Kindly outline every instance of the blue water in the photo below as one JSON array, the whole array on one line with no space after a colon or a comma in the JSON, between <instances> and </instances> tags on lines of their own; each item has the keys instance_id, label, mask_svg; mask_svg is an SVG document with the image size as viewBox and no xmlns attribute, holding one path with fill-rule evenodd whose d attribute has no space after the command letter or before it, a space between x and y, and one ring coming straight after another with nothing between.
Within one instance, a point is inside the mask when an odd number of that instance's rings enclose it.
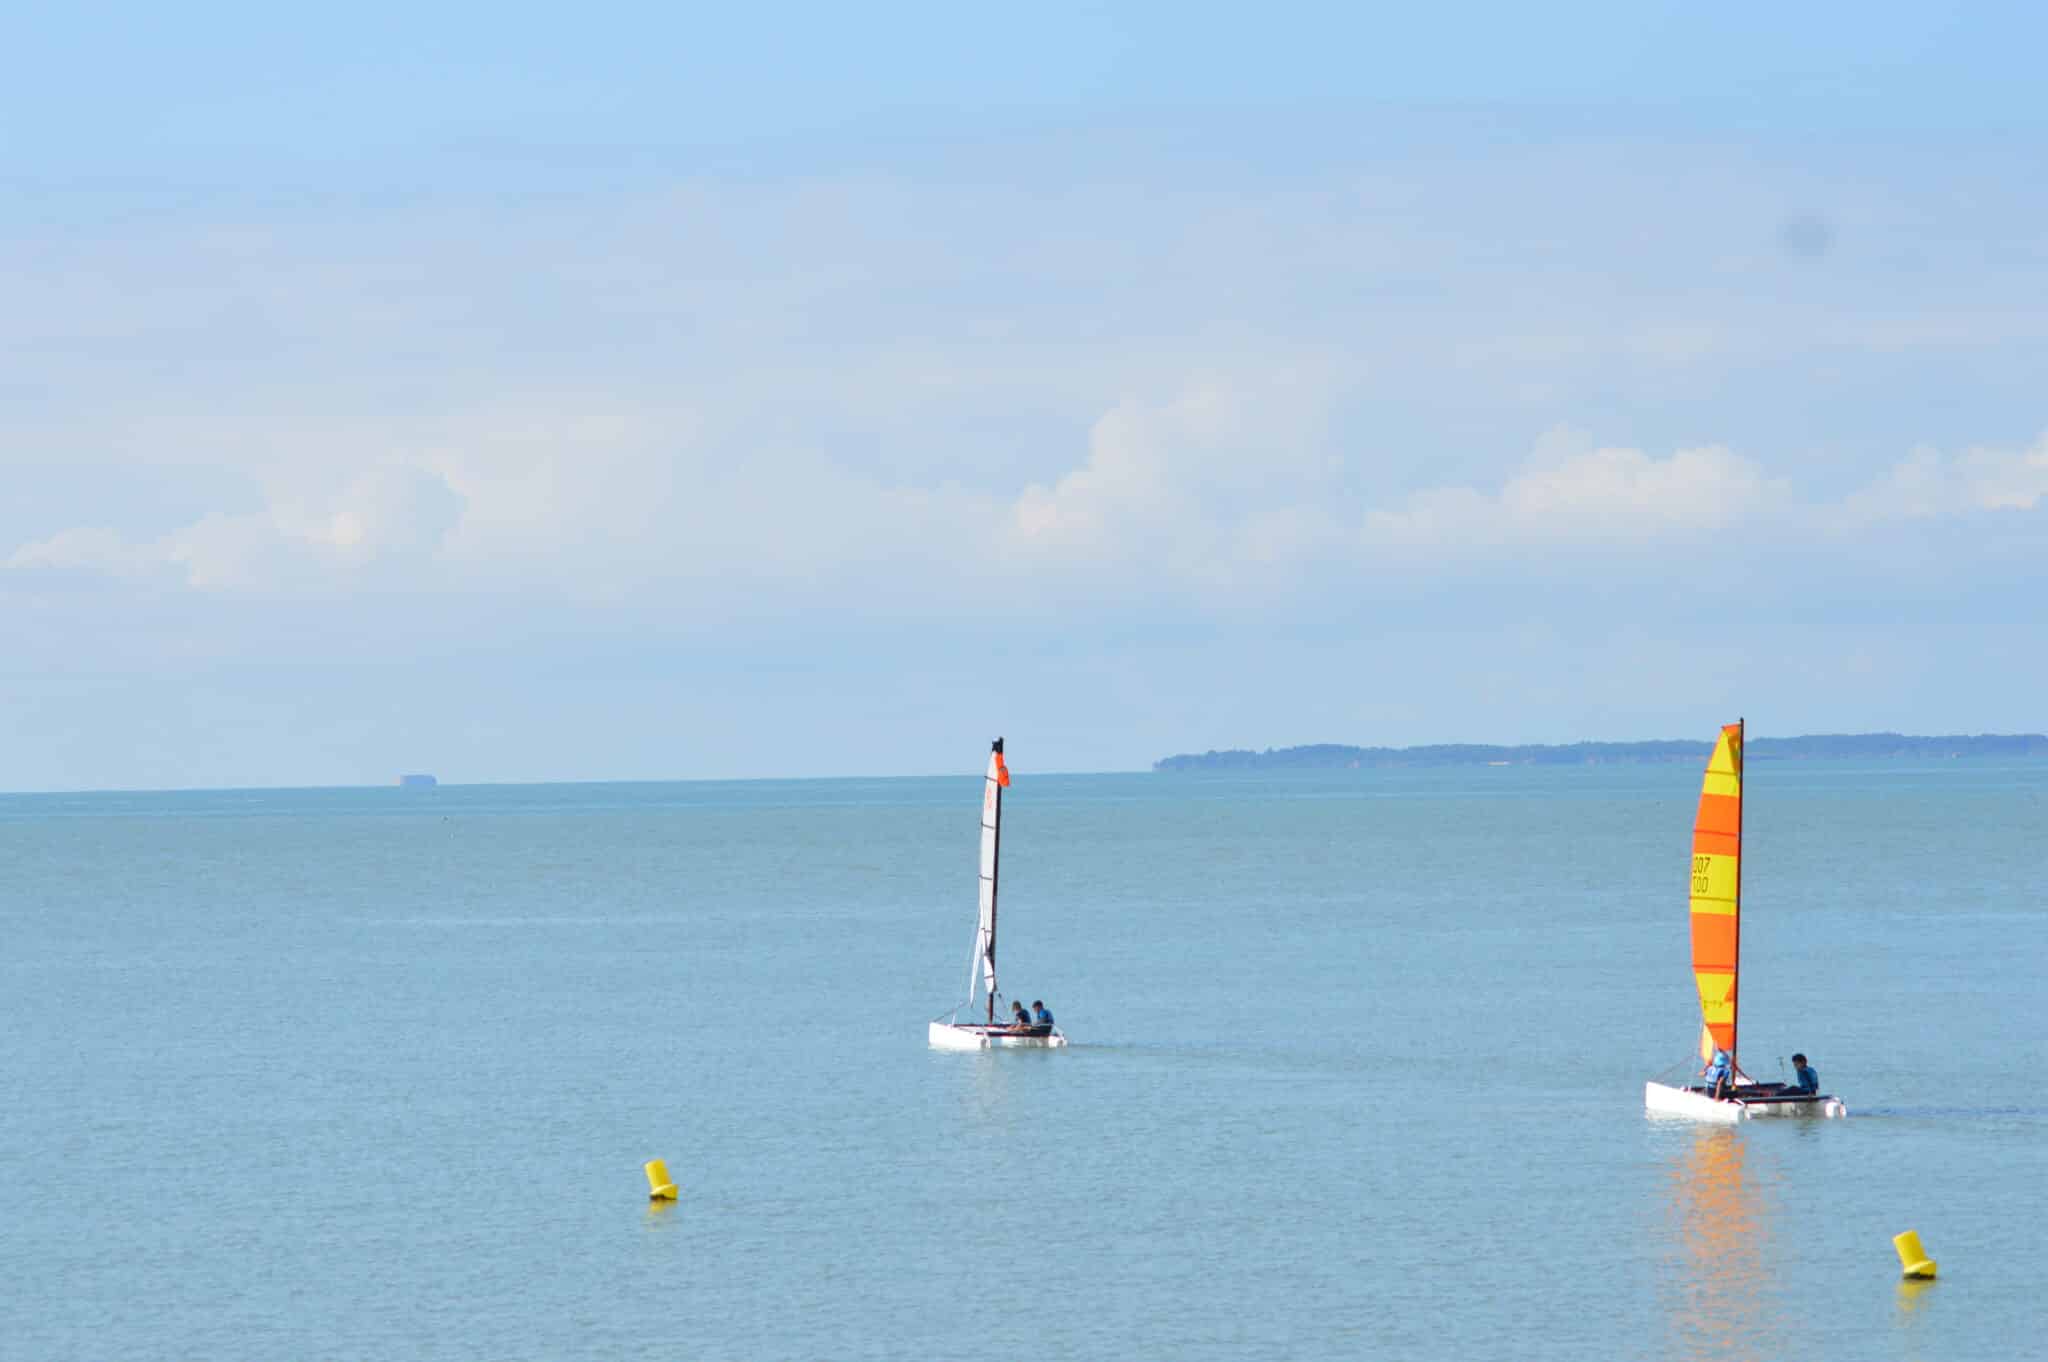
<instances>
[{"instance_id":1,"label":"blue water","mask_svg":"<svg viewBox=\"0 0 2048 1362\"><path fill-rule=\"evenodd\" d=\"M1005 991L1048 1001L1076 1043L1064 1053L933 1054L923 1025L964 993L972 929L978 775L958 779L0 797L0 1014L7 1054L0 1118L0 1358L552 1359L1985 1358L2028 1356L2048 1322L2048 1104L2042 1011L2048 764L1751 764L1746 888L1743 1054L1753 1072L1803 1048L1852 1119L1712 1130L1645 1119L1640 1084L1693 1045L1685 892L1695 771L1684 766L1355 772L1278 777L1036 776L1018 743L1004 835ZM1942 1268L1931 1287L1901 1287L1889 1237L1916 1227ZM685 1189L676 1206L649 1206L640 1164L662 1156Z\"/></svg>"}]
</instances>

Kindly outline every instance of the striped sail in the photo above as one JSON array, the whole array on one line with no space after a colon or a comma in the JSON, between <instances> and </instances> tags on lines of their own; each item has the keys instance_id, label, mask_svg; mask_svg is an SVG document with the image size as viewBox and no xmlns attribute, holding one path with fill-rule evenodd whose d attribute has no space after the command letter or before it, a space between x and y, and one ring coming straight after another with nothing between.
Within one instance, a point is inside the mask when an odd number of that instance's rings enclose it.
<instances>
[{"instance_id":1,"label":"striped sail","mask_svg":"<svg viewBox=\"0 0 2048 1362\"><path fill-rule=\"evenodd\" d=\"M979 869L979 911L975 953L969 987L971 1000L977 979L987 993L989 1018L993 1022L997 983L995 957L996 935L996 912L1002 790L1010 781L1003 755L1003 739L994 740L986 774L982 806Z\"/></svg>"},{"instance_id":2,"label":"striped sail","mask_svg":"<svg viewBox=\"0 0 2048 1362\"><path fill-rule=\"evenodd\" d=\"M1692 961L1702 1012L1701 1054L1707 1060L1716 1048L1736 1054L1737 988L1739 949L1740 846L1742 821L1743 724L1724 726L1706 768L1694 831L1690 899Z\"/></svg>"}]
</instances>

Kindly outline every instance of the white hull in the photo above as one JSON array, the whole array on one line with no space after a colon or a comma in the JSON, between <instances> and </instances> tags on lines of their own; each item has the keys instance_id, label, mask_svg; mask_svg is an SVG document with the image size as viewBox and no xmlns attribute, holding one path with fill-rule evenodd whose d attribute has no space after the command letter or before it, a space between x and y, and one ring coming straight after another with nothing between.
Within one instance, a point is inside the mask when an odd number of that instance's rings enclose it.
<instances>
[{"instance_id":1,"label":"white hull","mask_svg":"<svg viewBox=\"0 0 2048 1362\"><path fill-rule=\"evenodd\" d=\"M933 1020L928 1027L928 1041L932 1048L951 1050L983 1050L997 1048L1064 1048L1068 1043L1066 1038L1056 1027L1047 1034L1022 1034L983 1025L965 1025Z\"/></svg>"},{"instance_id":2,"label":"white hull","mask_svg":"<svg viewBox=\"0 0 2048 1362\"><path fill-rule=\"evenodd\" d=\"M1738 1099L1717 1100L1700 1091L1651 1082L1645 1085L1645 1110L1655 1114L1710 1122L1731 1123L1760 1118L1839 1118L1847 1115L1845 1105L1832 1095L1809 1098L1770 1096L1746 1100Z\"/></svg>"}]
</instances>

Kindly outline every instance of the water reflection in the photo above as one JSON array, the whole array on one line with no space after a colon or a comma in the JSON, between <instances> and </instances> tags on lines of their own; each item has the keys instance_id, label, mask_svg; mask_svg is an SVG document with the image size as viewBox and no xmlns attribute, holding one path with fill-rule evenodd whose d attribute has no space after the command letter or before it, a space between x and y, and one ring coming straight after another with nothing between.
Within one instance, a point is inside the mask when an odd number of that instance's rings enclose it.
<instances>
[{"instance_id":1,"label":"water reflection","mask_svg":"<svg viewBox=\"0 0 2048 1362\"><path fill-rule=\"evenodd\" d=\"M1897 1285L1897 1308L1902 1322L1910 1322L1910 1317L1920 1311L1927 1303L1925 1294L1936 1285L1935 1281L1922 1279L1902 1279Z\"/></svg>"},{"instance_id":2,"label":"water reflection","mask_svg":"<svg viewBox=\"0 0 2048 1362\"><path fill-rule=\"evenodd\" d=\"M963 1095L965 1114L972 1125L999 1131L1008 1128L1011 1118L1006 1059L1011 1058L992 1050L983 1050L966 1057L971 1080ZM948 1055L941 1058L957 1061L961 1057Z\"/></svg>"},{"instance_id":3,"label":"water reflection","mask_svg":"<svg viewBox=\"0 0 2048 1362\"><path fill-rule=\"evenodd\" d=\"M1932 1280L1918 1279L1902 1279L1897 1286L1895 1321L1903 1346L1902 1356L1909 1362L1917 1362L1925 1355L1922 1350L1927 1333L1928 1317L1926 1310L1932 1299L1930 1295L1938 1283Z\"/></svg>"},{"instance_id":4,"label":"water reflection","mask_svg":"<svg viewBox=\"0 0 2048 1362\"><path fill-rule=\"evenodd\" d=\"M1684 1132L1669 1163L1667 1205L1675 1248L1667 1277L1672 1297L1664 1314L1671 1330L1665 1356L1716 1362L1738 1362L1769 1357L1773 1327L1782 1317L1776 1309L1767 1262L1773 1227L1770 1199L1750 1165L1752 1151L1741 1130L1698 1125Z\"/></svg>"}]
</instances>

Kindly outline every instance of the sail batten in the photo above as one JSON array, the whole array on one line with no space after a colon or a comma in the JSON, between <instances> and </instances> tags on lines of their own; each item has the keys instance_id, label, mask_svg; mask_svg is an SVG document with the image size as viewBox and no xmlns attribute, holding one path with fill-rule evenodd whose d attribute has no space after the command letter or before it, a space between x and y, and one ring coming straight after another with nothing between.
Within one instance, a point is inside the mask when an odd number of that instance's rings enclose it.
<instances>
[{"instance_id":1,"label":"sail batten","mask_svg":"<svg viewBox=\"0 0 2048 1362\"><path fill-rule=\"evenodd\" d=\"M1742 812L1743 727L1741 722L1723 727L1707 765L1694 829L1690 901L1692 961L1703 1021L1702 1056L1720 1048L1735 1054L1739 963L1740 875Z\"/></svg>"}]
</instances>

